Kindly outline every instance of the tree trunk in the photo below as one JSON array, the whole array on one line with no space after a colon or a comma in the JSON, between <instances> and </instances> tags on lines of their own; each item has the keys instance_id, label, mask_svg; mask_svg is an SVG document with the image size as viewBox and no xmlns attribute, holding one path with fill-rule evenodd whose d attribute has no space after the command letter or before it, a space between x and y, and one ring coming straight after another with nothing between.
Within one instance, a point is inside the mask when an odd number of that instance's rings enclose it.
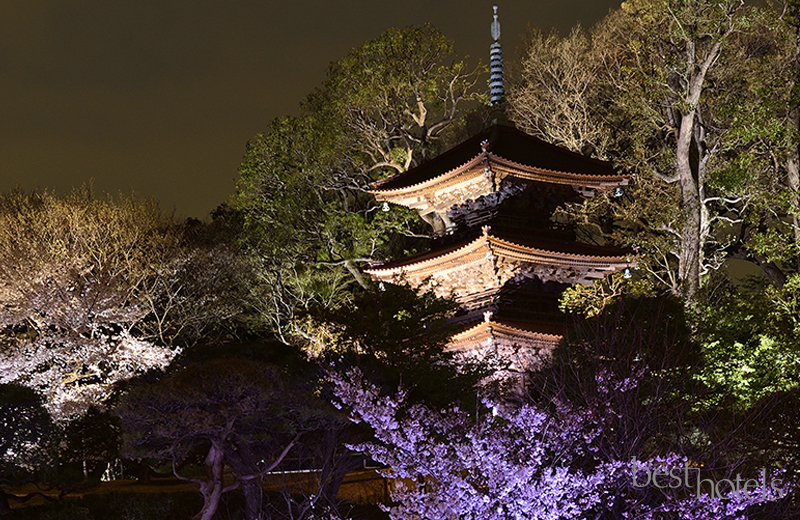
<instances>
[{"instance_id":1,"label":"tree trunk","mask_svg":"<svg viewBox=\"0 0 800 520\"><path fill-rule=\"evenodd\" d=\"M5 493L1 488L0 491L0 517L11 513L10 503L8 499L9 495Z\"/></svg>"},{"instance_id":2,"label":"tree trunk","mask_svg":"<svg viewBox=\"0 0 800 520\"><path fill-rule=\"evenodd\" d=\"M200 484L200 491L203 496L204 504L202 509L193 518L193 520L212 520L218 508L224 485L223 478L224 472L223 453L224 455L222 441L214 439L205 460L208 479Z\"/></svg>"},{"instance_id":3,"label":"tree trunk","mask_svg":"<svg viewBox=\"0 0 800 520\"><path fill-rule=\"evenodd\" d=\"M254 462L260 458L253 454L248 443L243 443L228 451L226 461L228 465L234 472L241 488L245 502L245 520L262 520L262 515L263 487L261 483L261 478L250 478L259 473L257 466Z\"/></svg>"},{"instance_id":4,"label":"tree trunk","mask_svg":"<svg viewBox=\"0 0 800 520\"><path fill-rule=\"evenodd\" d=\"M701 60L696 60L696 42L688 38L685 42L687 60L685 92L680 98L685 108L681 108L681 120L678 128L676 150L676 173L679 179L685 221L681 229L681 240L679 256L679 277L682 285L681 292L687 301L693 301L700 286L703 258L703 250L709 231L706 227L705 209L702 195L705 181L700 171L701 165L705 158L700 157L704 144L695 140L700 122L700 103L707 72L720 53L721 42L715 42Z\"/></svg>"},{"instance_id":5,"label":"tree trunk","mask_svg":"<svg viewBox=\"0 0 800 520\"><path fill-rule=\"evenodd\" d=\"M141 462L137 467L137 476L140 483L145 484L150 484L151 471L149 463L149 459L144 458Z\"/></svg>"},{"instance_id":6,"label":"tree trunk","mask_svg":"<svg viewBox=\"0 0 800 520\"><path fill-rule=\"evenodd\" d=\"M679 258L679 277L682 283L681 290L682 295L688 300L692 300L699 289L700 283L700 271L702 246L701 241L701 203L697 179L690 160L692 143L693 129L695 122L695 111L689 111L682 116L678 137L676 153L676 168L679 179L685 221L681 229L681 240Z\"/></svg>"},{"instance_id":7,"label":"tree trunk","mask_svg":"<svg viewBox=\"0 0 800 520\"><path fill-rule=\"evenodd\" d=\"M796 208L800 207L800 150L797 145L793 145L790 150L787 165L787 183L792 192L794 207ZM793 63L795 87L800 80L800 25L795 30L795 46ZM789 118L793 127L792 130L795 134L800 133L800 107L794 107L789 114ZM800 217L795 211L791 216L795 240L795 244L800 244ZM800 13L800 7L796 4L792 6L795 17ZM797 260L797 269L800 270L800 256ZM795 104L800 100L792 100Z\"/></svg>"},{"instance_id":8,"label":"tree trunk","mask_svg":"<svg viewBox=\"0 0 800 520\"><path fill-rule=\"evenodd\" d=\"M800 207L800 152L797 148L797 146L793 146L789 153L787 165L787 183L792 193L792 200L794 207ZM791 216L794 233L795 244L800 244L800 218L796 212L793 212ZM800 130L800 110L796 109L791 112L791 119L794 126L794 131ZM800 256L797 260L797 269L800 270Z\"/></svg>"},{"instance_id":9,"label":"tree trunk","mask_svg":"<svg viewBox=\"0 0 800 520\"><path fill-rule=\"evenodd\" d=\"M245 520L262 520L262 509L263 489L260 482L260 479L249 479L240 481L240 485L244 496L245 504Z\"/></svg>"}]
</instances>

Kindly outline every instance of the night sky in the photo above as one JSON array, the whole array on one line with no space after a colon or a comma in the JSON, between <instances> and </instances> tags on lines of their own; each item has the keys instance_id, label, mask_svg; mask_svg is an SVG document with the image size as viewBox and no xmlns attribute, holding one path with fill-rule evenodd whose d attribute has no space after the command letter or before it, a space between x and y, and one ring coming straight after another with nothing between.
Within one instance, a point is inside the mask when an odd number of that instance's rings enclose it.
<instances>
[{"instance_id":1,"label":"night sky","mask_svg":"<svg viewBox=\"0 0 800 520\"><path fill-rule=\"evenodd\" d=\"M131 192L159 199L163 208L184 216L203 218L232 193L238 166L248 139L265 128L273 117L297 113L299 101L323 80L328 64L389 28L431 23L455 42L458 54L468 54L470 63L488 62L492 1L465 0L301 0L289 3L270 0L111 0L0 0L0 190L5 192L17 184L24 189L54 188L61 193L92 180L95 192ZM621 0L530 0L498 3L506 59L512 59L527 25L558 28L563 33L578 21L588 28Z\"/></svg>"}]
</instances>

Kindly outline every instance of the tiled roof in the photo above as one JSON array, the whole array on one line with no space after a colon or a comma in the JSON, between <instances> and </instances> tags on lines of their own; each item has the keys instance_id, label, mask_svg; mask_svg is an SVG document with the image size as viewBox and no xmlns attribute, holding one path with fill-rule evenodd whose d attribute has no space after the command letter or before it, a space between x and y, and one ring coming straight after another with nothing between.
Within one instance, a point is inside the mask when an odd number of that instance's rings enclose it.
<instances>
[{"instance_id":1,"label":"tiled roof","mask_svg":"<svg viewBox=\"0 0 800 520\"><path fill-rule=\"evenodd\" d=\"M497 232L493 230L489 233L491 238L510 245L520 246L551 255L563 255L583 257L587 259L597 259L614 261L624 257L631 252L610 246L600 246L571 241L557 241L544 239L521 232L517 233L509 232ZM372 266L367 272L374 272L419 264L426 261L441 257L465 248L481 238L481 231L476 229L462 240L443 247L436 247L428 251L407 257Z\"/></svg>"},{"instance_id":2,"label":"tiled roof","mask_svg":"<svg viewBox=\"0 0 800 520\"><path fill-rule=\"evenodd\" d=\"M551 282L546 284L533 280L527 283L502 289L496 293L493 299L482 302L484 306L465 310L455 316L453 322L463 325L465 330L471 329L485 320L484 312L488 309L492 310L491 321L512 328L546 334L562 336L566 330L567 316L558 308L559 299L566 285Z\"/></svg>"},{"instance_id":3,"label":"tiled roof","mask_svg":"<svg viewBox=\"0 0 800 520\"><path fill-rule=\"evenodd\" d=\"M508 125L494 125L449 150L417 167L394 176L373 186L373 191L380 192L405 188L423 183L463 166L482 154L481 142L488 141L488 151L495 156L524 166L546 171L595 176L600 180L605 177L619 178L620 174L614 168L612 163L587 157L550 144Z\"/></svg>"},{"instance_id":4,"label":"tiled roof","mask_svg":"<svg viewBox=\"0 0 800 520\"><path fill-rule=\"evenodd\" d=\"M554 347L563 337L563 332L552 330L552 324L532 322L510 324L492 319L491 321L482 321L454 335L450 340L450 348L460 349L466 345L480 341L482 336L488 336L491 330L491 335L502 335L527 339L529 341L541 341L552 343Z\"/></svg>"}]
</instances>

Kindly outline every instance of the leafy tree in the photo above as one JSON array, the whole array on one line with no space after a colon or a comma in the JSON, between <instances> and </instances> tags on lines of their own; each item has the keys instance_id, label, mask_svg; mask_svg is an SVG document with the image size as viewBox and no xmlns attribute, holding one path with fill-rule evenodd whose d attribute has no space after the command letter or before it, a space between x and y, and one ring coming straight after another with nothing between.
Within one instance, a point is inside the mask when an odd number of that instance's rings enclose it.
<instances>
[{"instance_id":1,"label":"leafy tree","mask_svg":"<svg viewBox=\"0 0 800 520\"><path fill-rule=\"evenodd\" d=\"M140 337L166 345L194 346L198 343L208 344L235 341L252 331L252 308L248 293L255 284L252 263L233 242L233 233L222 216L209 223L191 220L174 224L180 240L164 263L154 262L149 266L148 276L143 279L136 293L136 300L147 313L134 329Z\"/></svg>"},{"instance_id":2,"label":"leafy tree","mask_svg":"<svg viewBox=\"0 0 800 520\"><path fill-rule=\"evenodd\" d=\"M51 463L53 458L52 443L53 425L48 413L42 406L42 400L34 391L19 385L3 384L0 388L0 486L20 484L44 466ZM34 493L21 497L11 494L0 488L0 516L11 512L9 500L25 501L39 494Z\"/></svg>"},{"instance_id":3,"label":"leafy tree","mask_svg":"<svg viewBox=\"0 0 800 520\"><path fill-rule=\"evenodd\" d=\"M353 50L345 57L331 65L324 86L309 97L304 106L311 113L326 118L328 123L337 122L349 130L340 135L348 140L337 144L354 146L368 170L386 169L392 174L407 170L435 152L433 145L457 118L459 103L478 97L472 90L477 80L477 70L469 70L465 62L453 60L454 51L452 42L430 25L402 29L391 28L380 37Z\"/></svg>"},{"instance_id":4,"label":"leafy tree","mask_svg":"<svg viewBox=\"0 0 800 520\"><path fill-rule=\"evenodd\" d=\"M223 494L241 486L246 502L246 518L255 519L261 516L261 478L280 464L306 433L316 430L331 413L313 394L300 392L292 388L274 366L243 359L219 359L185 366L156 384L137 386L124 396L116 412L122 420L124 445L123 452L128 456L166 459L172 463L174 476L182 480L198 483L204 500L203 508L194 518L206 520L213 518ZM178 463L198 451L202 452L206 471L205 479L182 475L177 468ZM223 480L226 466L233 472L233 483L226 485Z\"/></svg>"},{"instance_id":5,"label":"leafy tree","mask_svg":"<svg viewBox=\"0 0 800 520\"><path fill-rule=\"evenodd\" d=\"M379 206L368 192L373 181L406 169L435 153L457 118L460 105L476 96L471 92L478 74L453 58L452 43L430 26L390 31L356 49L330 67L326 81L302 104L302 116L275 119L266 132L249 141L239 173L237 192L230 204L243 218L242 242L256 260L262 288L254 290L254 300L284 341L296 312L320 305L330 307L350 300L354 283L365 289L370 283L357 266L404 250L413 250L415 244L404 244L398 237L419 237L419 221L409 210Z\"/></svg>"},{"instance_id":6,"label":"leafy tree","mask_svg":"<svg viewBox=\"0 0 800 520\"><path fill-rule=\"evenodd\" d=\"M772 286L763 275L737 285L718 275L708 282L695 309L696 337L702 345L703 360L702 369L693 371L693 377L710 389L701 405L714 418L713 425L720 434L736 432L737 444L732 450L745 454L751 464L778 465L788 468L789 476L796 481L798 462L797 458L800 435L796 414L798 397L800 393L800 358L793 314L780 307L787 303L786 295L794 292L789 282L783 290Z\"/></svg>"},{"instance_id":7,"label":"leafy tree","mask_svg":"<svg viewBox=\"0 0 800 520\"><path fill-rule=\"evenodd\" d=\"M475 414L458 407L441 408L406 403L406 390L388 395L366 381L357 370L335 378L338 397L353 410L354 418L373 426L376 439L356 447L390 466L399 481L392 493L393 504L387 508L393 518L649 518L744 518L745 509L762 501L764 497L747 497L728 488L718 494L696 493L694 475L717 480L753 468L742 466L732 438L726 443L710 442L701 434L703 422L693 418L697 385L688 369L699 361L699 352L691 341L678 302L636 300L613 305L596 317L580 323L567 342L557 348L550 362L529 378L529 398L518 407L490 401ZM643 484L657 467L661 471L680 468L683 488ZM780 499L787 490L778 486L768 500ZM685 471L694 476L687 486Z\"/></svg>"},{"instance_id":8,"label":"leafy tree","mask_svg":"<svg viewBox=\"0 0 800 520\"><path fill-rule=\"evenodd\" d=\"M82 465L84 479L99 481L110 462L119 459L119 455L121 440L121 433L118 419L109 411L101 410L97 407L91 407L84 415L68 424L63 432L61 463L78 463Z\"/></svg>"},{"instance_id":9,"label":"leafy tree","mask_svg":"<svg viewBox=\"0 0 800 520\"><path fill-rule=\"evenodd\" d=\"M644 255L639 267L675 292L693 300L705 277L735 255L755 262L779 284L783 276L776 267L779 230L786 227L783 217L792 213L787 156L796 131L790 124L790 92L796 76L791 71L787 27L773 9L748 7L738 0L722 2L660 0L656 2L633 1L626 2L592 30L590 40L577 30L562 41L553 35L535 37L522 69L528 71L511 102L517 119L541 132L560 122L572 134L573 149L587 142L637 175L621 199L610 193L566 211L579 221L591 225L591 236L601 235L638 248ZM544 102L556 96L572 102L562 104L555 122L540 114L546 114ZM564 81L561 87L556 78L584 77L592 86L581 89L579 82ZM556 140L568 141L556 133Z\"/></svg>"},{"instance_id":10,"label":"leafy tree","mask_svg":"<svg viewBox=\"0 0 800 520\"><path fill-rule=\"evenodd\" d=\"M453 301L440 298L430 291L419 294L407 286L388 284L384 287L361 292L355 296L351 304L338 309L319 309L300 324L303 335L310 339L309 350L321 360L342 368L357 366L368 379L386 391L391 391L401 386L409 388L409 399L413 401L423 400L434 406L448 406L457 401L468 407L474 404L477 384L490 374L490 360L479 363L446 349L447 342L458 327L450 322L459 305Z\"/></svg>"}]
</instances>

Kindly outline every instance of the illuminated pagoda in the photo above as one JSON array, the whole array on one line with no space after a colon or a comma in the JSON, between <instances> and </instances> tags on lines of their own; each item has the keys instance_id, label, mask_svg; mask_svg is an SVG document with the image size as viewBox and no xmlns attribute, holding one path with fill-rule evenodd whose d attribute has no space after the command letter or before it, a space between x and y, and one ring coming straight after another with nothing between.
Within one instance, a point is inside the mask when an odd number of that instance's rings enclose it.
<instances>
[{"instance_id":1,"label":"illuminated pagoda","mask_svg":"<svg viewBox=\"0 0 800 520\"><path fill-rule=\"evenodd\" d=\"M405 282L419 289L431 289L441 297L455 296L463 310L454 318L464 329L451 338L450 348L468 354L492 353L511 358L518 367L528 365L554 347L563 335L564 317L557 307L559 297L569 285L590 283L629 266L629 257L617 248L580 243L573 230L557 226L551 218L557 207L567 202L579 202L602 191L615 190L628 183L628 177L617 172L609 162L593 159L541 141L507 124L495 124L457 146L423 164L372 186L376 200L415 209L433 228L434 242L428 252L372 266L367 272L376 280L389 283ZM495 5L490 86L493 106L501 110L503 89L499 23Z\"/></svg>"}]
</instances>

